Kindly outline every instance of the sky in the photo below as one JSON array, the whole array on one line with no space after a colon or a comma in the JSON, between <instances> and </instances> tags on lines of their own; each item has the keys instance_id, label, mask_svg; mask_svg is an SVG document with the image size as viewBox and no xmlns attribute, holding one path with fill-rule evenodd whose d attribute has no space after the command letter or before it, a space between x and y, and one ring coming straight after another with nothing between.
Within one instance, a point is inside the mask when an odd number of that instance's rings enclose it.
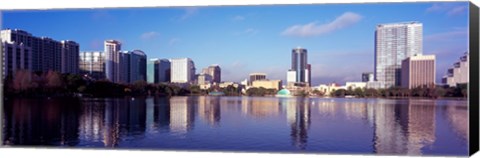
<instances>
[{"instance_id":1,"label":"sky","mask_svg":"<svg viewBox=\"0 0 480 158\"><path fill-rule=\"evenodd\" d=\"M468 2L446 2L430 3L423 2L419 3L380 3L358 4L274 5L240 6L184 7L129 8L115 8L36 10L11 10L2 12L2 29L22 29L36 36L44 36L59 40L74 40L80 44L80 51L103 51L103 41L113 39L121 41L123 50L142 50L147 54L147 58L191 58L195 63L198 73L204 68L213 64L219 64L222 70L222 80L239 82L247 78L250 73L259 72L266 73L268 79L280 79L286 82L286 74L291 65L291 52L293 48L302 47L308 49L308 63L312 65L312 85L335 82L342 84L348 81L361 81L361 73L374 71L374 37L375 27L379 24L412 21L417 21L423 23L423 54L435 54L437 59L436 82L440 82L443 75L468 49Z\"/></svg>"}]
</instances>

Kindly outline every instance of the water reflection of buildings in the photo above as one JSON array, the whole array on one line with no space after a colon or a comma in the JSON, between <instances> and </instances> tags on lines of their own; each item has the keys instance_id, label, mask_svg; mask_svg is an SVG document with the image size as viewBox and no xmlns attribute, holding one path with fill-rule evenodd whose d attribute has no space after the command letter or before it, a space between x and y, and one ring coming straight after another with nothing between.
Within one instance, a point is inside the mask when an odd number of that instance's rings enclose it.
<instances>
[{"instance_id":1,"label":"water reflection of buildings","mask_svg":"<svg viewBox=\"0 0 480 158\"><path fill-rule=\"evenodd\" d=\"M446 106L443 108L446 108L445 113L446 116L448 121L456 134L460 136L465 142L468 142L469 135L468 124L469 126L468 117L468 107L466 106Z\"/></svg>"},{"instance_id":2,"label":"water reflection of buildings","mask_svg":"<svg viewBox=\"0 0 480 158\"><path fill-rule=\"evenodd\" d=\"M198 100L198 116L203 120L207 122L208 124L213 125L218 125L219 122L221 118L220 105L220 97L199 97Z\"/></svg>"},{"instance_id":3,"label":"water reflection of buildings","mask_svg":"<svg viewBox=\"0 0 480 158\"><path fill-rule=\"evenodd\" d=\"M105 107L104 108L105 102L103 101L98 101L90 100L88 106L82 106L81 112L82 114L79 119L80 120L80 124L79 129L80 139L85 140L100 140L101 138L101 130L104 129L105 124L103 123Z\"/></svg>"},{"instance_id":4,"label":"water reflection of buildings","mask_svg":"<svg viewBox=\"0 0 480 158\"><path fill-rule=\"evenodd\" d=\"M292 144L298 148L302 150L306 148L308 136L308 130L310 126L311 120L310 107L309 103L309 99L297 98L281 98L284 99L281 103L286 105L286 112L287 122L290 126L291 127L291 131L290 135L292 140Z\"/></svg>"},{"instance_id":5,"label":"water reflection of buildings","mask_svg":"<svg viewBox=\"0 0 480 158\"><path fill-rule=\"evenodd\" d=\"M344 107L345 114L348 120L349 119L354 119L354 120L358 119L367 120L368 115L367 114L367 103L362 101L349 101L351 102L347 102L343 105Z\"/></svg>"},{"instance_id":6,"label":"water reflection of buildings","mask_svg":"<svg viewBox=\"0 0 480 158\"><path fill-rule=\"evenodd\" d=\"M244 97L243 96L241 106L242 104L242 113L245 115L250 115L256 117L263 118L261 117L277 116L280 114L281 110L280 103L278 99L276 98L260 98L250 99L246 97Z\"/></svg>"},{"instance_id":7,"label":"water reflection of buildings","mask_svg":"<svg viewBox=\"0 0 480 158\"><path fill-rule=\"evenodd\" d=\"M132 100L126 99L107 99L105 103L105 116L104 120L105 126L103 133L104 145L107 147L113 147L118 145L119 138L122 136L126 136L139 135L144 133L146 128L146 104L144 99L136 99Z\"/></svg>"},{"instance_id":8,"label":"water reflection of buildings","mask_svg":"<svg viewBox=\"0 0 480 158\"><path fill-rule=\"evenodd\" d=\"M320 114L324 116L335 116L336 112L336 106L335 104L337 103L330 101L325 100L323 101L322 101L317 104L319 113Z\"/></svg>"},{"instance_id":9,"label":"water reflection of buildings","mask_svg":"<svg viewBox=\"0 0 480 158\"><path fill-rule=\"evenodd\" d=\"M404 100L392 101L380 100L374 109L374 115L373 119L374 123L374 149L376 153L383 154L398 154L417 155L421 155L422 153L421 149L425 146L431 145L435 140L435 107L436 102L432 100L410 100L406 101Z\"/></svg>"},{"instance_id":10,"label":"water reflection of buildings","mask_svg":"<svg viewBox=\"0 0 480 158\"><path fill-rule=\"evenodd\" d=\"M174 133L179 133L183 134L185 133L193 127L194 117L194 112L193 101L191 97L174 97L170 98L170 131Z\"/></svg>"},{"instance_id":11,"label":"water reflection of buildings","mask_svg":"<svg viewBox=\"0 0 480 158\"><path fill-rule=\"evenodd\" d=\"M164 97L159 97L161 98L155 98L153 99L154 105L153 117L154 123L154 127L163 129L163 128L167 129L169 128L170 120L170 101L169 99Z\"/></svg>"},{"instance_id":12,"label":"water reflection of buildings","mask_svg":"<svg viewBox=\"0 0 480 158\"><path fill-rule=\"evenodd\" d=\"M82 108L83 115L80 117L81 123L79 127L80 133L80 138L89 141L97 142L101 140L105 147L116 147L119 143L121 137L134 137L143 135L146 129L146 103L144 99L107 99L104 101L89 100L84 102Z\"/></svg>"},{"instance_id":13,"label":"water reflection of buildings","mask_svg":"<svg viewBox=\"0 0 480 158\"><path fill-rule=\"evenodd\" d=\"M5 101L3 112L4 116L3 139L3 144L8 145L16 144L17 145L59 145L74 146L78 144L78 128L79 122L78 118L80 114L79 113L80 101L73 99L68 100L24 99L13 99L11 100Z\"/></svg>"}]
</instances>

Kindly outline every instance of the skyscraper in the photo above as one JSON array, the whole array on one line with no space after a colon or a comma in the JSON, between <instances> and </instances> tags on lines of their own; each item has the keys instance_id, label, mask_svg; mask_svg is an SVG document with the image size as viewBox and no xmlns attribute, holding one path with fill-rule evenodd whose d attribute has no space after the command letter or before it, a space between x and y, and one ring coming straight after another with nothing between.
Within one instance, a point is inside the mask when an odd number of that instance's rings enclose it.
<instances>
[{"instance_id":1,"label":"skyscraper","mask_svg":"<svg viewBox=\"0 0 480 158\"><path fill-rule=\"evenodd\" d=\"M287 71L287 85L304 86L310 86L311 84L311 66L308 62L307 54L307 50L303 48L298 47L293 49L292 50L292 56L291 69ZM295 75L295 78L292 78L292 75Z\"/></svg>"},{"instance_id":2,"label":"skyscraper","mask_svg":"<svg viewBox=\"0 0 480 158\"><path fill-rule=\"evenodd\" d=\"M153 58L148 61L147 68L147 79L149 83L153 83L170 82L170 68L171 64L169 60L167 59L163 59Z\"/></svg>"},{"instance_id":3,"label":"skyscraper","mask_svg":"<svg viewBox=\"0 0 480 158\"><path fill-rule=\"evenodd\" d=\"M79 56L79 64L80 74L86 74L93 78L98 80L101 79L105 79L105 53L101 52L81 52Z\"/></svg>"},{"instance_id":4,"label":"skyscraper","mask_svg":"<svg viewBox=\"0 0 480 158\"><path fill-rule=\"evenodd\" d=\"M128 52L128 60L129 58L128 65L128 83L133 83L136 81L146 81L147 79L146 57L147 57L145 53L143 51L139 50L136 50Z\"/></svg>"},{"instance_id":5,"label":"skyscraper","mask_svg":"<svg viewBox=\"0 0 480 158\"><path fill-rule=\"evenodd\" d=\"M203 69L202 72L202 73L210 75L212 78L212 82L216 83L220 83L221 81L221 67L220 69L219 65L212 65L208 67Z\"/></svg>"},{"instance_id":6,"label":"skyscraper","mask_svg":"<svg viewBox=\"0 0 480 158\"><path fill-rule=\"evenodd\" d=\"M24 47L30 47L32 56L31 61L31 71L39 71L46 72L50 70L53 71L69 73L78 73L78 61L76 63L74 59L78 60L78 55L79 52L77 48L79 45L73 41L64 41L60 42L56 40L46 37L37 37L25 31L17 29L8 29L0 31L2 42L6 42L10 43L14 42L18 44L22 43ZM64 62L63 63L64 58L68 62ZM69 62L69 60L73 62Z\"/></svg>"},{"instance_id":7,"label":"skyscraper","mask_svg":"<svg viewBox=\"0 0 480 158\"><path fill-rule=\"evenodd\" d=\"M73 41L65 40L63 41L61 41L62 46L61 53L61 72L63 73L78 74L79 72L79 44Z\"/></svg>"},{"instance_id":8,"label":"skyscraper","mask_svg":"<svg viewBox=\"0 0 480 158\"><path fill-rule=\"evenodd\" d=\"M176 59L172 59L170 60L171 64L171 73L170 78L171 76L171 82L176 83L191 83L194 81L195 75L195 66L193 61L189 58L178 58Z\"/></svg>"},{"instance_id":9,"label":"skyscraper","mask_svg":"<svg viewBox=\"0 0 480 158\"><path fill-rule=\"evenodd\" d=\"M14 76L16 71L22 69L27 70L31 70L32 66L31 62L32 58L32 53L31 48L26 46L22 43L8 42L4 41L6 42L1 42L2 47L1 48L1 52L3 56L3 76L4 78L9 75L13 77Z\"/></svg>"},{"instance_id":10,"label":"skyscraper","mask_svg":"<svg viewBox=\"0 0 480 158\"><path fill-rule=\"evenodd\" d=\"M291 70L297 71L296 72L296 82L305 82L306 80L305 76L306 76L307 62L307 50L299 47L292 50L292 61Z\"/></svg>"},{"instance_id":11,"label":"skyscraper","mask_svg":"<svg viewBox=\"0 0 480 158\"><path fill-rule=\"evenodd\" d=\"M119 64L121 60L120 59L121 42L114 40L108 40L104 42L105 64L105 69L106 79L107 79L113 82L118 83L120 80L120 69L121 69Z\"/></svg>"},{"instance_id":12,"label":"skyscraper","mask_svg":"<svg viewBox=\"0 0 480 158\"><path fill-rule=\"evenodd\" d=\"M374 76L375 80L380 82L381 86L380 88L387 88L393 86L400 86L401 82L401 64L403 60L415 54L422 54L423 50L422 49L423 45L422 40L423 27L421 23L417 22L404 22L402 23L381 24L376 27L375 36L375 67Z\"/></svg>"},{"instance_id":13,"label":"skyscraper","mask_svg":"<svg viewBox=\"0 0 480 158\"><path fill-rule=\"evenodd\" d=\"M414 55L402 61L402 71L401 78L402 76L401 82L402 87L411 89L414 88L421 86L427 86L434 85L435 83L435 71L436 73L435 66L436 68L435 59L435 55Z\"/></svg>"}]
</instances>

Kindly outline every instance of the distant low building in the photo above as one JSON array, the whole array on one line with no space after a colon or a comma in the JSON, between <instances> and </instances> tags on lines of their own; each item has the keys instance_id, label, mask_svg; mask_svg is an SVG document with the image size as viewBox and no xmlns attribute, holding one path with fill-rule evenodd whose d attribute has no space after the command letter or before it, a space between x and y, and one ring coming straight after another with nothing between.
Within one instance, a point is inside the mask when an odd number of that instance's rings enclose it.
<instances>
[{"instance_id":1,"label":"distant low building","mask_svg":"<svg viewBox=\"0 0 480 158\"><path fill-rule=\"evenodd\" d=\"M380 89L385 88L383 82L377 81L373 81L371 82L366 82L366 88Z\"/></svg>"},{"instance_id":2,"label":"distant low building","mask_svg":"<svg viewBox=\"0 0 480 158\"><path fill-rule=\"evenodd\" d=\"M367 82L346 82L345 88L348 89L352 88L351 89L353 90L357 88L359 88L363 89L367 87Z\"/></svg>"},{"instance_id":3,"label":"distant low building","mask_svg":"<svg viewBox=\"0 0 480 158\"><path fill-rule=\"evenodd\" d=\"M467 51L457 62L453 64L453 67L449 68L447 71L447 75L445 75L442 79L442 83L451 86L449 87L453 87L457 85L458 84L464 84L469 82L469 63L468 61L469 55Z\"/></svg>"},{"instance_id":4,"label":"distant low building","mask_svg":"<svg viewBox=\"0 0 480 158\"><path fill-rule=\"evenodd\" d=\"M282 81L280 80L257 80L252 82L252 86L251 87L259 88L262 87L268 89L273 89L280 90L282 87Z\"/></svg>"},{"instance_id":5,"label":"distant low building","mask_svg":"<svg viewBox=\"0 0 480 158\"><path fill-rule=\"evenodd\" d=\"M335 83L331 83L329 84L320 84L320 85L316 87L312 87L313 90L317 90L319 91L326 96L330 96L331 93L339 89L345 89L345 87L343 86L341 86Z\"/></svg>"},{"instance_id":6,"label":"distant low building","mask_svg":"<svg viewBox=\"0 0 480 158\"><path fill-rule=\"evenodd\" d=\"M249 84L247 85L251 85L253 81L260 80L266 80L266 74L264 73L253 73L249 74Z\"/></svg>"},{"instance_id":7,"label":"distant low building","mask_svg":"<svg viewBox=\"0 0 480 158\"><path fill-rule=\"evenodd\" d=\"M364 72L366 73L362 73L362 82L373 82L374 80L374 73L372 72Z\"/></svg>"},{"instance_id":8,"label":"distant low building","mask_svg":"<svg viewBox=\"0 0 480 158\"><path fill-rule=\"evenodd\" d=\"M232 82L222 82L218 84L218 87L221 88L227 88L228 86L232 86L236 88L242 88L242 85L238 83Z\"/></svg>"}]
</instances>

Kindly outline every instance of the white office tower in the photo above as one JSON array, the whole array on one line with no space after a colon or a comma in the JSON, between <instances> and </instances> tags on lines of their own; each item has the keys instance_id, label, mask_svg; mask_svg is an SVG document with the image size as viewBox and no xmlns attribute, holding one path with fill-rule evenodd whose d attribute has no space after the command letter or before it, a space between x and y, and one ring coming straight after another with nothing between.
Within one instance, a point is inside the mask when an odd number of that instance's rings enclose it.
<instances>
[{"instance_id":1,"label":"white office tower","mask_svg":"<svg viewBox=\"0 0 480 158\"><path fill-rule=\"evenodd\" d=\"M120 75L121 65L120 66L121 60L121 56L120 52L121 48L121 44L119 41L113 40L108 40L104 42L105 64L105 70L106 78L111 81L115 83L119 83L122 79L120 78L125 77Z\"/></svg>"},{"instance_id":2,"label":"white office tower","mask_svg":"<svg viewBox=\"0 0 480 158\"><path fill-rule=\"evenodd\" d=\"M195 66L193 61L189 58L178 58L176 59L172 59L170 60L171 64L171 82L174 83L192 83L195 77Z\"/></svg>"},{"instance_id":3,"label":"white office tower","mask_svg":"<svg viewBox=\"0 0 480 158\"><path fill-rule=\"evenodd\" d=\"M423 50L422 49L422 36L423 32L422 28L422 24L418 22L404 22L402 23L381 24L376 27L375 36L375 69L374 76L376 81L380 82L381 86L380 88L388 88L392 86L401 86L401 64L403 60L415 54L422 54Z\"/></svg>"}]
</instances>

